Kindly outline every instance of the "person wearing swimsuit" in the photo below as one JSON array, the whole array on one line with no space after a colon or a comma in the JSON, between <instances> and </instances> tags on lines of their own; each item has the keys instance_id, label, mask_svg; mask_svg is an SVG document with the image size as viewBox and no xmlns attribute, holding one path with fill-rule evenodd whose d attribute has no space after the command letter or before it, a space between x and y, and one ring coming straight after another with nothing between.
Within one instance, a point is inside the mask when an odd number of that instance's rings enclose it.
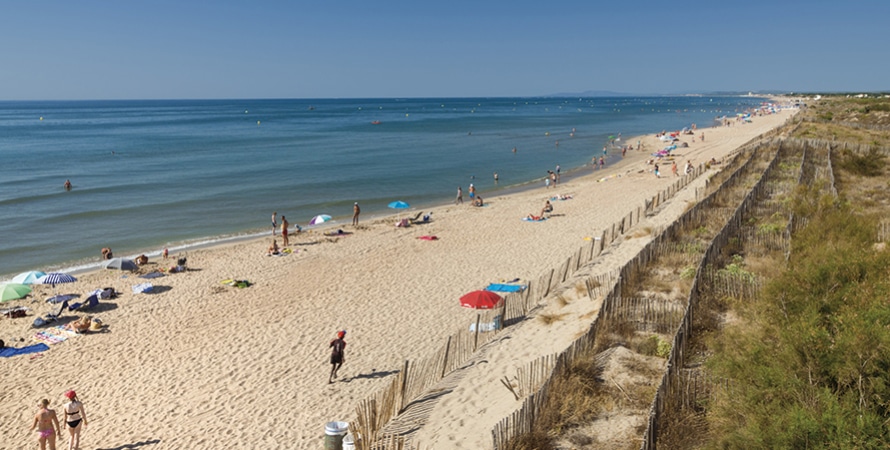
<instances>
[{"instance_id":1,"label":"person wearing swimsuit","mask_svg":"<svg viewBox=\"0 0 890 450\"><path fill-rule=\"evenodd\" d=\"M337 339L331 341L329 347L333 348L330 360L332 365L332 369L329 378L329 385L337 376L337 371L342 365L345 359L345 351L346 343L343 338L345 337L347 331L343 330L337 333Z\"/></svg>"},{"instance_id":2,"label":"person wearing swimsuit","mask_svg":"<svg viewBox=\"0 0 890 450\"><path fill-rule=\"evenodd\" d=\"M61 431L57 416L54 410L48 408L49 400L43 399L38 403L39 411L35 416L30 432L36 429L38 434L37 438L40 450L46 450L48 442L50 450L56 450L56 435L61 436Z\"/></svg>"},{"instance_id":3,"label":"person wearing swimsuit","mask_svg":"<svg viewBox=\"0 0 890 450\"><path fill-rule=\"evenodd\" d=\"M74 450L79 448L80 435L82 428L88 424L83 405L77 398L75 391L69 390L64 394L70 401L64 406L65 420L70 436L68 450Z\"/></svg>"}]
</instances>

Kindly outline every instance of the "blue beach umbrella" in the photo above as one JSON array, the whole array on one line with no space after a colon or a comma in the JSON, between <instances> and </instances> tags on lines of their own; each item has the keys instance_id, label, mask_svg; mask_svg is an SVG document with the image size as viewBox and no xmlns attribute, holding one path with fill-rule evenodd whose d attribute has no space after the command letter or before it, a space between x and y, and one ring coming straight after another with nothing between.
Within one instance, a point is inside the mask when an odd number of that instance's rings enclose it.
<instances>
[{"instance_id":1,"label":"blue beach umbrella","mask_svg":"<svg viewBox=\"0 0 890 450\"><path fill-rule=\"evenodd\" d=\"M395 201L388 204L388 207L394 209L400 210L409 208L410 206L409 204L403 201ZM400 222L400 213L398 217L399 219Z\"/></svg>"},{"instance_id":2,"label":"blue beach umbrella","mask_svg":"<svg viewBox=\"0 0 890 450\"><path fill-rule=\"evenodd\" d=\"M12 283L29 284L37 284L37 280L41 277L45 275L45 273L40 271L27 271L29 272L24 272L17 275L12 279Z\"/></svg>"},{"instance_id":3,"label":"blue beach umbrella","mask_svg":"<svg viewBox=\"0 0 890 450\"><path fill-rule=\"evenodd\" d=\"M395 201L388 204L389 209L390 208L397 209L406 209L410 207L411 206L407 203L403 201Z\"/></svg>"}]
</instances>

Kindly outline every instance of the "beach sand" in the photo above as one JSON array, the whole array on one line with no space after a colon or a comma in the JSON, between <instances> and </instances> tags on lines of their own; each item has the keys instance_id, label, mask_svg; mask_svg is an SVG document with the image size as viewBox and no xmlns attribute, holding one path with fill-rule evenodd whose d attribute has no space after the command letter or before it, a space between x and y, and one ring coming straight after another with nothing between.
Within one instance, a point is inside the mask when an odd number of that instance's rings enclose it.
<instances>
[{"instance_id":1,"label":"beach sand","mask_svg":"<svg viewBox=\"0 0 890 450\"><path fill-rule=\"evenodd\" d=\"M388 383L406 359L416 359L442 344L448 335L469 325L476 314L457 305L460 295L501 280L534 279L565 261L591 238L674 182L669 164L662 165L660 180L648 171L649 153L665 146L650 135L642 138L646 152L630 151L623 162L613 151L604 170L590 172L548 189L541 187L509 195L484 195L486 207L444 205L434 208L432 223L396 229L393 217L369 220L355 229L347 223L332 224L354 234L332 238L315 231L290 237L293 254L274 258L265 254L272 237L188 252L189 271L145 281L133 274L110 271L83 274L76 283L56 287L58 292L82 294L107 285L122 293L95 313L107 326L106 331L73 337L36 357L0 358L5 387L0 394L0 449L32 446L33 435L27 433L39 399L47 397L59 412L65 390L76 389L90 419L82 438L82 448L202 449L207 448L321 448L325 422L353 420L356 405ZM416 436L422 444L440 448L489 448L491 427L519 405L497 379L539 356L560 351L595 318L596 303L575 301L559 327L519 326L500 347L486 348L489 374L439 400ZM676 151L681 172L686 159L698 164L721 158L754 137L783 123L793 113L785 111L773 116L755 117L752 123L699 130L689 148ZM32 345L32 317L0 320L0 339L16 346ZM674 220L694 197L694 186L703 185L707 173L670 202L647 226L657 227ZM339 329L347 329L346 359L336 383L328 384L330 343ZM4 307L23 305L42 315L52 309L41 300L53 294L51 288L38 285L31 299L6 303ZM599 274L616 268L636 253L634 245L616 247L595 270ZM554 216L545 222L527 223L520 218L539 213L546 199L559 194L572 194L573 200L554 201ZM132 294L131 286L151 280L156 293ZM248 280L254 285L241 289L219 283L230 278ZM174 265L176 254L168 260L152 259L147 269ZM438 241L419 240L421 235L436 235Z\"/></svg>"}]
</instances>

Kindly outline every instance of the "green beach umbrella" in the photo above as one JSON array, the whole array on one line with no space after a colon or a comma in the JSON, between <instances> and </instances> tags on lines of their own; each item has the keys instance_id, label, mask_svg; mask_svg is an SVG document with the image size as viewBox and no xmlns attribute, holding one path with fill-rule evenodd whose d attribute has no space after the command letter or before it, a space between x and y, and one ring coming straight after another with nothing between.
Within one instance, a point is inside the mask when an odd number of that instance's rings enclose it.
<instances>
[{"instance_id":1,"label":"green beach umbrella","mask_svg":"<svg viewBox=\"0 0 890 450\"><path fill-rule=\"evenodd\" d=\"M4 302L22 298L31 292L31 288L23 284L15 283L6 283L1 285L0 286L0 302Z\"/></svg>"}]
</instances>

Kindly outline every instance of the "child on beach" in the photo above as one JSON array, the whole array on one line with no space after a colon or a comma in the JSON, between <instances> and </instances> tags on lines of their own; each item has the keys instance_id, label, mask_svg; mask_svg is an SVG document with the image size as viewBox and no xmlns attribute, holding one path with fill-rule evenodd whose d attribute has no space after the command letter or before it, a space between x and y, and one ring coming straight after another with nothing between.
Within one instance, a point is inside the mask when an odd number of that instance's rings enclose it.
<instances>
[{"instance_id":1,"label":"child on beach","mask_svg":"<svg viewBox=\"0 0 890 450\"><path fill-rule=\"evenodd\" d=\"M337 333L337 338L331 341L329 347L333 348L330 360L332 365L332 369L329 378L329 384L333 383L333 379L337 378L337 372L345 360L345 350L346 344L343 338L347 335L345 330L342 330Z\"/></svg>"}]
</instances>

